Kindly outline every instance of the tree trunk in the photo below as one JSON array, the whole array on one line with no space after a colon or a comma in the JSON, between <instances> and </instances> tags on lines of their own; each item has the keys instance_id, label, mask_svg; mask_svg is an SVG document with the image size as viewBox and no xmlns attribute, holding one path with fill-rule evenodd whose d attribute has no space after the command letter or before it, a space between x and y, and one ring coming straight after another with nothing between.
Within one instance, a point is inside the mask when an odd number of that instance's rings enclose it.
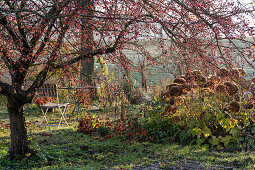
<instances>
[{"instance_id":1,"label":"tree trunk","mask_svg":"<svg viewBox=\"0 0 255 170\"><path fill-rule=\"evenodd\" d=\"M143 92L147 92L147 77L146 72L145 65L142 65L141 68L141 77L142 89L145 91Z\"/></svg>"},{"instance_id":2,"label":"tree trunk","mask_svg":"<svg viewBox=\"0 0 255 170\"><path fill-rule=\"evenodd\" d=\"M81 42L81 50L84 54L87 52L92 51L94 46L93 23L93 17L83 17L81 23L82 21ZM81 73L80 71L81 85L84 86L86 85L91 86L95 86L95 79L94 62L94 58L93 56L89 57L89 58L81 60ZM94 4L93 0L81 0L82 10L84 11L84 15L91 16L95 15L94 14ZM96 89L91 89L90 92L90 97L93 101L96 97Z\"/></svg>"},{"instance_id":3,"label":"tree trunk","mask_svg":"<svg viewBox=\"0 0 255 170\"><path fill-rule=\"evenodd\" d=\"M10 122L11 138L11 147L9 151L9 155L11 159L19 159L24 158L27 153L31 152L31 150L29 148L29 143L27 139L27 132L25 126L25 119L24 115L23 106L16 102L14 102L10 99L8 99L7 107L8 107L9 118Z\"/></svg>"},{"instance_id":4,"label":"tree trunk","mask_svg":"<svg viewBox=\"0 0 255 170\"><path fill-rule=\"evenodd\" d=\"M94 59L95 58L91 57L84 60L81 60L81 73L80 71L81 85L84 86L96 86L94 79L95 75L94 68ZM91 99L95 99L96 95L96 89L91 89L90 91L90 95Z\"/></svg>"}]
</instances>

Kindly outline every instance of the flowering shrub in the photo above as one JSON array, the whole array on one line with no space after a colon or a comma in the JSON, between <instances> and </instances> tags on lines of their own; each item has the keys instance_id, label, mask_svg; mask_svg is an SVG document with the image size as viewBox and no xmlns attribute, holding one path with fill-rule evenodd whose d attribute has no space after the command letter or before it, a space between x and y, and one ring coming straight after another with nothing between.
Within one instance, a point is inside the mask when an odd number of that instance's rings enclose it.
<instances>
[{"instance_id":1,"label":"flowering shrub","mask_svg":"<svg viewBox=\"0 0 255 170\"><path fill-rule=\"evenodd\" d=\"M203 145L206 147L215 147L220 148L246 144L251 148L255 148L255 141L254 137L255 133L255 127L253 118L255 114L249 109L252 109L254 101L244 99L242 90L243 89L234 82L242 82L245 80L241 77L244 73L240 71L240 76L237 76L238 71L236 70L232 73L225 69L221 69L216 76L205 77L199 71L195 71L188 73L182 78L173 80L173 83L166 86L166 91L161 96L163 100L162 104L166 105L164 111L160 112L162 118L166 121L170 118L175 127L170 123L167 125L172 126L163 131L170 134L168 129L171 128L176 135L172 134L172 138L176 141L183 142L180 138L180 131L184 130L188 133L185 135L189 138L191 133L193 139L191 143L195 143L199 145ZM157 126L155 122L153 122L151 127ZM244 85L248 87L249 83Z\"/></svg>"}]
</instances>

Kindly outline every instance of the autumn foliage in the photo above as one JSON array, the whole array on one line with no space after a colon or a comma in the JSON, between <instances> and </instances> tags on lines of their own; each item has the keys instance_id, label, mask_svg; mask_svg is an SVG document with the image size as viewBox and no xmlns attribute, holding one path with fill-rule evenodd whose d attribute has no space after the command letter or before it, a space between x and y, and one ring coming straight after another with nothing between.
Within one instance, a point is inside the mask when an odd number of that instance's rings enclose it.
<instances>
[{"instance_id":1,"label":"autumn foliage","mask_svg":"<svg viewBox=\"0 0 255 170\"><path fill-rule=\"evenodd\" d=\"M144 52L147 60L156 64L161 58L175 65L179 65L179 73L182 69L188 71L200 68L202 73L208 73L212 70L218 70L220 66L225 65L227 69L240 65L237 55L247 65L254 69L250 59L254 59L254 42L250 37L255 35L249 24L249 20L247 16L250 12L234 1L210 0L199 1L187 0L174 0L170 1L162 0L94 0L56 0L42 0L38 1L26 0L1 0L0 5L0 76L6 76L10 78L10 82L0 81L0 94L6 96L10 122L11 136L10 158L23 157L30 152L25 123L23 105L31 103L37 91L54 71L71 66L81 60L90 59L96 56L103 56L107 62L115 63L118 67L122 67L127 72L133 68L133 59L125 55L124 49L132 49L134 45L145 41L152 42L161 53L155 58L149 53ZM191 88L201 88L207 80L198 71L191 77L185 81L197 81L197 85ZM183 89L180 85L169 88L169 95L175 98L184 94ZM224 85L228 93L235 94L237 89L233 86ZM228 73L222 70L219 77L226 77ZM89 42L89 49L84 50L84 42ZM233 79L239 78L236 75L237 71L233 71ZM90 32L86 32L85 28L90 28ZM175 82L181 83L181 79Z\"/></svg>"}]
</instances>

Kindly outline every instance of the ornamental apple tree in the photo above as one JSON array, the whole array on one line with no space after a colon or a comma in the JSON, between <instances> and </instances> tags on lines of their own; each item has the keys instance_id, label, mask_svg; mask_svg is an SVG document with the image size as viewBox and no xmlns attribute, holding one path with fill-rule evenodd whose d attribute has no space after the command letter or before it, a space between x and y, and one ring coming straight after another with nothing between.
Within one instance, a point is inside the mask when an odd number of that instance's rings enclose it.
<instances>
[{"instance_id":1,"label":"ornamental apple tree","mask_svg":"<svg viewBox=\"0 0 255 170\"><path fill-rule=\"evenodd\" d=\"M243 9L237 2L224 0L200 0L196 1L190 0L1 0L0 5L0 74L9 74L11 78L11 83L0 81L0 94L6 96L11 132L11 143L9 154L11 158L23 158L26 153L32 153L27 137L23 105L31 103L36 91L45 81L50 72L61 68L68 67L82 60L92 61L94 56L101 55L107 60L127 69L132 64L133 60L123 54L123 50L140 41L158 39L165 41L164 46L158 45L162 50L163 56L171 60L173 54L179 54L174 56L175 60L182 60L184 55L190 67L194 66L212 70L223 65L231 68L239 64L236 56L253 68L253 63L249 60L254 58L254 42L252 38L254 30L246 16L252 13L252 9ZM154 55L146 55L149 62Z\"/></svg>"}]
</instances>

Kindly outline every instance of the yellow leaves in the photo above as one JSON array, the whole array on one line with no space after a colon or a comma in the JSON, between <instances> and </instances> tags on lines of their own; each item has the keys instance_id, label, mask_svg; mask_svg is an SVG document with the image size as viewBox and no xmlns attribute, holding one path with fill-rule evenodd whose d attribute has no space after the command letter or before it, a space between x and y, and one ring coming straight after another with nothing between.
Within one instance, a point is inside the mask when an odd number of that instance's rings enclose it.
<instances>
[{"instance_id":1,"label":"yellow leaves","mask_svg":"<svg viewBox=\"0 0 255 170\"><path fill-rule=\"evenodd\" d=\"M156 96L154 96L154 100L157 101L158 101Z\"/></svg>"},{"instance_id":2,"label":"yellow leaves","mask_svg":"<svg viewBox=\"0 0 255 170\"><path fill-rule=\"evenodd\" d=\"M202 133L202 130L200 129L197 130L197 136L199 140Z\"/></svg>"},{"instance_id":3,"label":"yellow leaves","mask_svg":"<svg viewBox=\"0 0 255 170\"><path fill-rule=\"evenodd\" d=\"M0 150L0 155L6 155L7 153L8 152L4 150Z\"/></svg>"},{"instance_id":4,"label":"yellow leaves","mask_svg":"<svg viewBox=\"0 0 255 170\"><path fill-rule=\"evenodd\" d=\"M94 122L93 124L92 122L92 127L95 128L95 126L98 124Z\"/></svg>"},{"instance_id":5,"label":"yellow leaves","mask_svg":"<svg viewBox=\"0 0 255 170\"><path fill-rule=\"evenodd\" d=\"M200 128L194 128L192 132L193 136L195 134L196 135L199 140L203 132Z\"/></svg>"},{"instance_id":6,"label":"yellow leaves","mask_svg":"<svg viewBox=\"0 0 255 170\"><path fill-rule=\"evenodd\" d=\"M149 110L153 110L153 107L151 106L147 106L148 111Z\"/></svg>"},{"instance_id":7,"label":"yellow leaves","mask_svg":"<svg viewBox=\"0 0 255 170\"><path fill-rule=\"evenodd\" d=\"M206 128L203 132L205 138L208 138L211 134L211 130L208 128Z\"/></svg>"},{"instance_id":8,"label":"yellow leaves","mask_svg":"<svg viewBox=\"0 0 255 170\"><path fill-rule=\"evenodd\" d=\"M204 135L205 138L209 138L207 137L211 136L211 130L208 128L203 129L203 130L199 128L194 128L193 131L193 135L195 133L198 139L200 139L202 134L203 135Z\"/></svg>"},{"instance_id":9,"label":"yellow leaves","mask_svg":"<svg viewBox=\"0 0 255 170\"><path fill-rule=\"evenodd\" d=\"M27 154L24 155L29 158L31 155L31 153L27 153Z\"/></svg>"},{"instance_id":10,"label":"yellow leaves","mask_svg":"<svg viewBox=\"0 0 255 170\"><path fill-rule=\"evenodd\" d=\"M95 58L100 65L103 73L101 74L106 77L109 75L109 72L107 64L104 59L103 57L95 57Z\"/></svg>"}]
</instances>

